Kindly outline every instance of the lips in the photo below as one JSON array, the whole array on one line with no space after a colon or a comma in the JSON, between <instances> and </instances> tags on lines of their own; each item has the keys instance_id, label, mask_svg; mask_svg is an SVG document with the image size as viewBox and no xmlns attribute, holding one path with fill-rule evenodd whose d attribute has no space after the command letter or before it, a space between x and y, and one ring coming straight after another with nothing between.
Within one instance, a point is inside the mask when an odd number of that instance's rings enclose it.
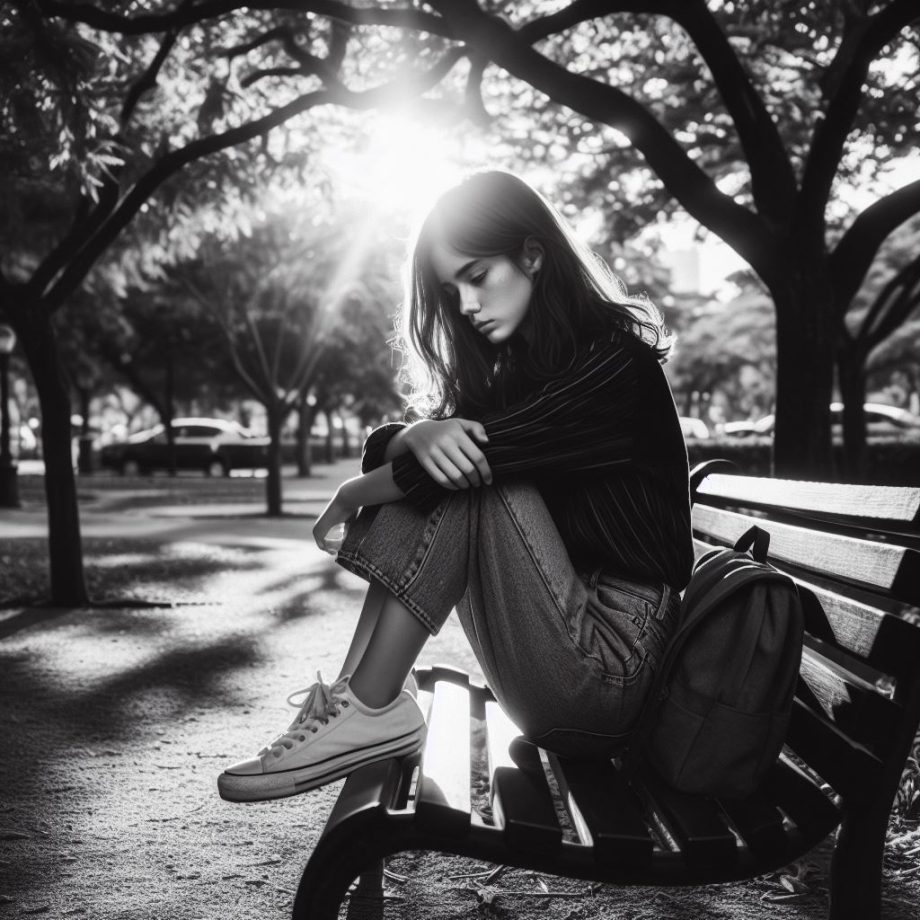
<instances>
[{"instance_id":1,"label":"lips","mask_svg":"<svg viewBox=\"0 0 920 920\"><path fill-rule=\"evenodd\" d=\"M475 327L477 331L482 332L487 328L495 323L495 320L487 320L475 323Z\"/></svg>"}]
</instances>

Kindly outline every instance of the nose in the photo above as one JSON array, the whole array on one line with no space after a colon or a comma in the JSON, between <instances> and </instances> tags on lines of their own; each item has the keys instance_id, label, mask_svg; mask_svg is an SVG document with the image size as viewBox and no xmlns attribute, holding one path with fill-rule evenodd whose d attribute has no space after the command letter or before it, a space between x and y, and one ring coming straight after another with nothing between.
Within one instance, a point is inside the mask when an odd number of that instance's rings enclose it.
<instances>
[{"instance_id":1,"label":"nose","mask_svg":"<svg viewBox=\"0 0 920 920\"><path fill-rule=\"evenodd\" d=\"M460 294L460 313L465 316L475 314L479 312L481 308L477 298L473 292L465 292L461 289Z\"/></svg>"}]
</instances>

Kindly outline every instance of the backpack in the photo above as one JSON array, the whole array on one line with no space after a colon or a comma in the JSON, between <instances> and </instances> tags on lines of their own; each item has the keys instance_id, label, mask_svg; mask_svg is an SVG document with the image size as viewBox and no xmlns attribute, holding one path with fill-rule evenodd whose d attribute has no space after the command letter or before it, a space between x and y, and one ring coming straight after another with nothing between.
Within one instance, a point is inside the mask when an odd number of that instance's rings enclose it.
<instances>
[{"instance_id":1,"label":"backpack","mask_svg":"<svg viewBox=\"0 0 920 920\"><path fill-rule=\"evenodd\" d=\"M633 757L644 757L669 785L684 792L741 798L753 792L779 756L789 723L802 652L804 628L802 605L794 581L766 562L770 534L756 526L749 529L731 549L713 549L698 559L682 600L678 627L667 647L633 739Z\"/></svg>"}]
</instances>

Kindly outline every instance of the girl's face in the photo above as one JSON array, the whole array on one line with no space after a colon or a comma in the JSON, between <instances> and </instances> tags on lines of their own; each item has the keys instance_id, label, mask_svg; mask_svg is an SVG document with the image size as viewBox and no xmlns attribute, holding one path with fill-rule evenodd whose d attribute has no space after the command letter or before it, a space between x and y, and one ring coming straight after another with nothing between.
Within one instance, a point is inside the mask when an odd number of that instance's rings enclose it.
<instances>
[{"instance_id":1,"label":"girl's face","mask_svg":"<svg viewBox=\"0 0 920 920\"><path fill-rule=\"evenodd\" d=\"M431 247L431 262L443 291L457 302L460 313L470 321L476 330L494 345L504 342L519 330L529 311L533 290L533 278L506 255L475 257L460 252L436 239Z\"/></svg>"}]
</instances>

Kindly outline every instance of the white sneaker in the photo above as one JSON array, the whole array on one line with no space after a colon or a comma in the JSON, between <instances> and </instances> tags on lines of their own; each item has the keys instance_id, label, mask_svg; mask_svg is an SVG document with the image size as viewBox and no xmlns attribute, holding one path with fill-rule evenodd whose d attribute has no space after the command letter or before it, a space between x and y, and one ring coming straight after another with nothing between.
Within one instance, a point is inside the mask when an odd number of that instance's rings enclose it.
<instances>
[{"instance_id":1,"label":"white sneaker","mask_svg":"<svg viewBox=\"0 0 920 920\"><path fill-rule=\"evenodd\" d=\"M219 795L226 800L244 802L280 798L311 790L346 775L359 767L385 758L413 753L422 746L426 727L424 717L415 699L406 689L390 704L379 709L367 707L351 692L348 675L332 685L326 685L318 673L318 682L306 690L291 694L308 693L296 717L287 730L251 759L233 765L218 777Z\"/></svg>"}]
</instances>

